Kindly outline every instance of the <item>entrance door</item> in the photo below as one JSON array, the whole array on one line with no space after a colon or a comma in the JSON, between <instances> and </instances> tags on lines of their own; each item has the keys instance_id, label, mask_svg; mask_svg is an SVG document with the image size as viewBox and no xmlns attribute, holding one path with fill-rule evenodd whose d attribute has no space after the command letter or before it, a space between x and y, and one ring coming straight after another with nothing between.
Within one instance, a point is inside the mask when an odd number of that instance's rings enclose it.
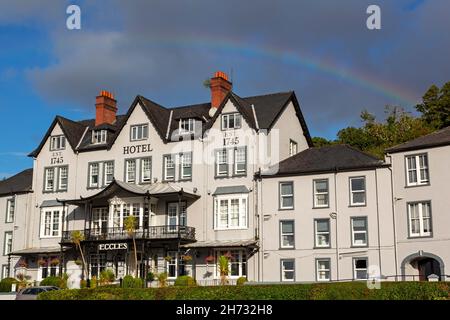
<instances>
[{"instance_id":1,"label":"entrance door","mask_svg":"<svg viewBox=\"0 0 450 320\"><path fill-rule=\"evenodd\" d=\"M180 205L178 202L176 202L168 204L167 223L169 231L177 231L177 226L185 226L186 224L186 203L182 202L181 205L181 212L180 209Z\"/></svg>"},{"instance_id":2,"label":"entrance door","mask_svg":"<svg viewBox=\"0 0 450 320\"><path fill-rule=\"evenodd\" d=\"M439 262L434 259L430 258L426 258L418 261L419 276L419 280L422 281L428 281L428 276L432 274L438 275L439 280L441 276L440 271L440 267Z\"/></svg>"}]
</instances>

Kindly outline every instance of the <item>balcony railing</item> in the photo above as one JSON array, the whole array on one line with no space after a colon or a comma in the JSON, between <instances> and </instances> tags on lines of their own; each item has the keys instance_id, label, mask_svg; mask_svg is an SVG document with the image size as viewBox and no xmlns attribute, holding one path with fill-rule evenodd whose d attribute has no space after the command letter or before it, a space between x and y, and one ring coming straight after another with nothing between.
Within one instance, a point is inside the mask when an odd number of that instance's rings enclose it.
<instances>
[{"instance_id":1,"label":"balcony railing","mask_svg":"<svg viewBox=\"0 0 450 320\"><path fill-rule=\"evenodd\" d=\"M135 232L135 239L152 239L156 240L171 239L177 239L191 241L195 241L195 228L186 226L176 225L166 225L162 226L153 226L142 229L137 229ZM120 240L132 239L132 237L125 228L117 227L111 228L78 230L84 235L84 241ZM62 237L62 242L65 243L71 242L71 234L74 230L69 231L64 231Z\"/></svg>"}]
</instances>

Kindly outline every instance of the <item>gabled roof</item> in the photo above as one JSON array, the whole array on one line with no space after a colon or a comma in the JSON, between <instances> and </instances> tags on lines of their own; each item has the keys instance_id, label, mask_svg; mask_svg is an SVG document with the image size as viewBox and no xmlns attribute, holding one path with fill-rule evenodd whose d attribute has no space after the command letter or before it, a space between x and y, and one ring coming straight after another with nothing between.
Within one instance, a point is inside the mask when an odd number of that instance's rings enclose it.
<instances>
[{"instance_id":1,"label":"gabled roof","mask_svg":"<svg viewBox=\"0 0 450 320\"><path fill-rule=\"evenodd\" d=\"M392 147L387 149L386 148L386 153L393 153L420 149L436 147L450 145L450 126L429 134Z\"/></svg>"},{"instance_id":2,"label":"gabled roof","mask_svg":"<svg viewBox=\"0 0 450 320\"><path fill-rule=\"evenodd\" d=\"M201 132L196 132L196 135L203 135L213 124L228 100L231 100L250 127L256 130L261 129L271 129L290 101L292 101L299 121L302 127L304 135L309 145L312 146L311 138L294 91L285 92L240 98L235 92L229 92L212 119L209 114L211 103L204 103L171 108L164 107L155 102L140 95L136 97L125 115L117 115L115 124L95 126L95 118L76 122L57 115L39 146L29 156L37 157L56 124L60 125L62 130L74 152L81 152L102 149L110 149L137 105L140 104L163 142L178 141L176 134L171 138L178 128L180 119L195 118L201 121ZM91 144L92 131L101 129L108 129L107 144Z\"/></svg>"},{"instance_id":3,"label":"gabled roof","mask_svg":"<svg viewBox=\"0 0 450 320\"><path fill-rule=\"evenodd\" d=\"M322 173L362 170L372 169L387 166L383 161L347 145L334 145L317 148L310 148L290 157L271 167L267 170L261 173L262 178L267 178L280 176L299 175L304 175Z\"/></svg>"},{"instance_id":4,"label":"gabled roof","mask_svg":"<svg viewBox=\"0 0 450 320\"><path fill-rule=\"evenodd\" d=\"M4 180L0 181L0 196L31 192L32 188L32 183L33 169L29 168L15 175Z\"/></svg>"}]
</instances>

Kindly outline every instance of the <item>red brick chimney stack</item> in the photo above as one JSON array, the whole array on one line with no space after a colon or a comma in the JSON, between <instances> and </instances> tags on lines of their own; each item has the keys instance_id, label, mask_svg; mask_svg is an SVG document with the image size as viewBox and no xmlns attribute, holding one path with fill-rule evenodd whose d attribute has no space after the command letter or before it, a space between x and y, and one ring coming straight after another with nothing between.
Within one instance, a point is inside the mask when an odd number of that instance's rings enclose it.
<instances>
[{"instance_id":1,"label":"red brick chimney stack","mask_svg":"<svg viewBox=\"0 0 450 320\"><path fill-rule=\"evenodd\" d=\"M116 120L116 114L118 109L117 106L117 102L114 98L113 94L107 91L102 90L99 96L96 97L96 116L95 125L97 126L103 124L114 124Z\"/></svg>"},{"instance_id":2,"label":"red brick chimney stack","mask_svg":"<svg viewBox=\"0 0 450 320\"><path fill-rule=\"evenodd\" d=\"M231 91L232 87L232 83L230 82L226 73L219 71L214 73L214 77L210 79L211 99L211 108L218 108L227 94Z\"/></svg>"}]
</instances>

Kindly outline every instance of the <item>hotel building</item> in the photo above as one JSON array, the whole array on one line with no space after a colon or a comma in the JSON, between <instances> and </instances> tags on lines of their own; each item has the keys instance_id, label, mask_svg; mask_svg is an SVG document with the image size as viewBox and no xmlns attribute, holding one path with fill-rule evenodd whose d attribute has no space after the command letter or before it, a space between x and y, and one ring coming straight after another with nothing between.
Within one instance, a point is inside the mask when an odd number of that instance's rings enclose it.
<instances>
[{"instance_id":1,"label":"hotel building","mask_svg":"<svg viewBox=\"0 0 450 320\"><path fill-rule=\"evenodd\" d=\"M5 235L2 277L24 273L37 282L50 275L69 274L69 287L78 287L81 278L98 276L103 269L112 269L118 279L130 274L145 277L148 272L167 272L170 282L180 275L190 274L201 285L214 285L220 282L217 264L218 256L229 255L229 278L232 283L240 277L259 282L304 281L333 281L366 279L368 273L395 279L416 274L424 279L432 273L445 278L444 262L450 259L446 250L450 231L443 229L432 234L425 232L427 203L433 202L433 221L449 222L445 210L449 197L433 200L439 192L430 185L411 189L399 182L409 160L403 149L390 151L385 162L347 146L314 148L295 92L286 92L241 98L234 92L226 74L218 71L210 81L211 101L201 104L168 108L141 96L135 98L125 115L119 115L116 101L111 93L102 90L95 102L95 119L73 121L60 116L55 118L39 145L30 155L33 159L33 170L28 170L30 187L0 194L7 218L11 216L11 198L14 202L15 225L0 222L1 233ZM426 170L444 170L448 161L450 138L447 130L443 135L447 143L424 153L433 158ZM415 218L415 210L415 203L419 203L420 237L408 237L407 222ZM82 235L81 246L86 265L72 239L74 230ZM137 219L132 233L126 227L129 215ZM446 176L438 174L434 186L440 188ZM433 250L433 240L438 241L443 250ZM417 167L424 171L423 158L418 157ZM405 210L397 200L401 194L407 206ZM426 258L437 262L422 262Z\"/></svg>"}]
</instances>

